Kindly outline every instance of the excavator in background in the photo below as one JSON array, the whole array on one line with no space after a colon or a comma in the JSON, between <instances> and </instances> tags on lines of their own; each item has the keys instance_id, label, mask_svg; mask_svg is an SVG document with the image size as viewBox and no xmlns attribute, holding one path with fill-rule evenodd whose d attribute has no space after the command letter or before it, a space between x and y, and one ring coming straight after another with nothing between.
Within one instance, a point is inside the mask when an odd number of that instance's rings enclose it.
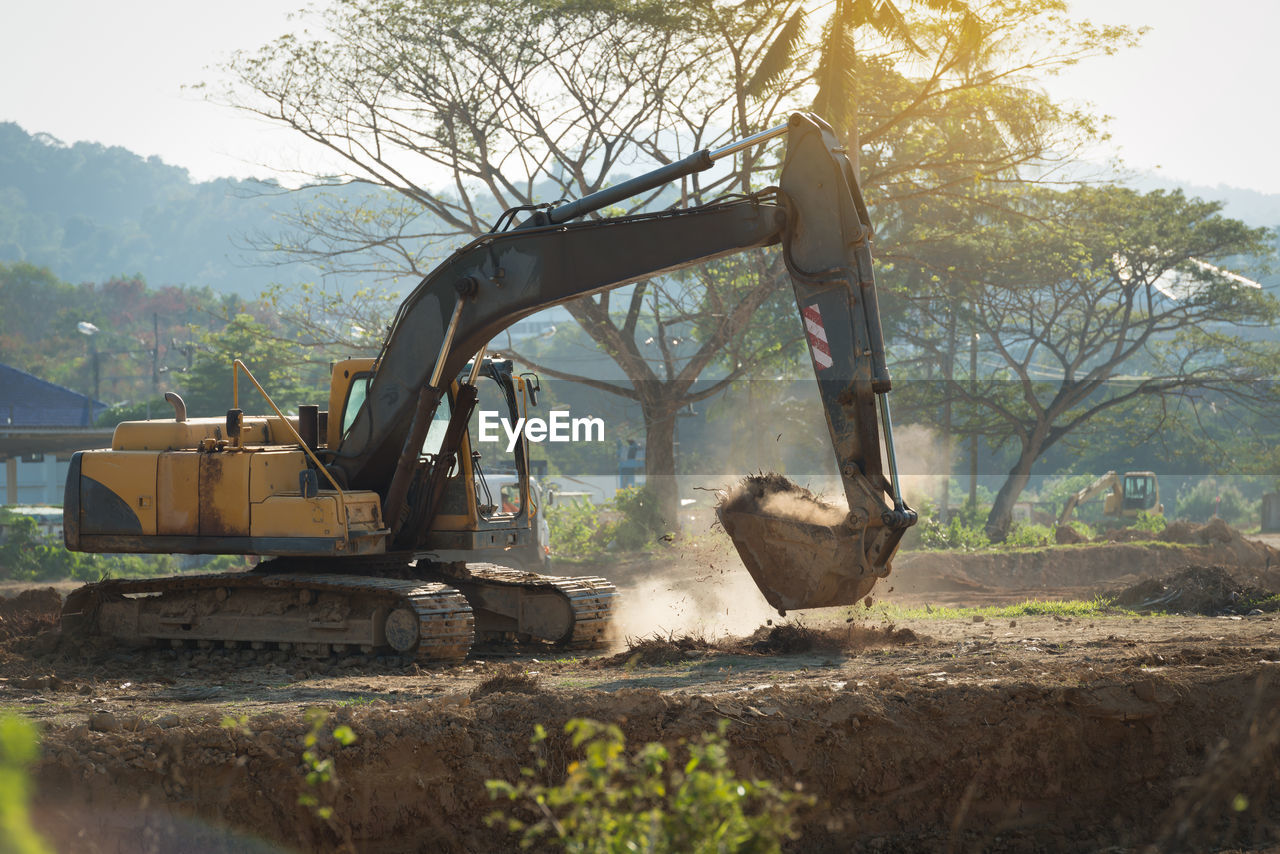
<instances>
[{"instance_id":1,"label":"excavator in background","mask_svg":"<svg viewBox=\"0 0 1280 854\"><path fill-rule=\"evenodd\" d=\"M871 266L869 217L845 152L825 121L797 113L786 124L716 150L705 150L574 202L508 210L492 231L460 247L403 300L377 358L340 361L332 369L327 408L309 404L287 417L242 363L233 364L233 404L224 417L188 418L180 398L173 394L174 419L119 424L109 449L78 452L71 461L63 508L66 547L91 552L241 554L267 557L253 571L137 580L112 579L85 586L67 596L62 626L136 643L288 649L308 654L389 651L429 661L463 658L476 640L511 639L581 647L601 644L609 628L617 591L602 577L547 577L518 567L536 566L538 507L530 492L527 434L494 467L515 472L519 488L501 500L491 494L482 466L502 443L481 447L474 428L477 411L497 410L514 424L537 405L538 379L487 353L490 341L508 326L546 307L746 250L781 243L803 322L850 511L841 520L783 519L756 507L722 512L721 518L757 582L778 608L852 604L887 573L900 538L916 519L899 492L886 395L890 388ZM788 144L779 186L684 209L581 221L585 215L702 170L746 148L785 134ZM240 402L241 377L266 401L268 415L245 415Z\"/></svg>"},{"instance_id":2,"label":"excavator in background","mask_svg":"<svg viewBox=\"0 0 1280 854\"><path fill-rule=\"evenodd\" d=\"M1121 477L1114 471L1109 471L1067 499L1057 525L1062 528L1067 525L1077 506L1106 491L1104 502L1103 515L1120 521L1136 519L1140 511L1163 516L1164 508L1160 500L1157 476L1151 471L1127 472Z\"/></svg>"}]
</instances>

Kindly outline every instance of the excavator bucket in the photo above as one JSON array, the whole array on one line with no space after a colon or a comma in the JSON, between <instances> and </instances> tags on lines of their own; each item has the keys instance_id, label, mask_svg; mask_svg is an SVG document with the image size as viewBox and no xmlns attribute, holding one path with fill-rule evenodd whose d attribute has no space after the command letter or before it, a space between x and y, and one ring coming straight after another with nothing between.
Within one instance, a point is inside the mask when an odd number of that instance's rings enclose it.
<instances>
[{"instance_id":1,"label":"excavator bucket","mask_svg":"<svg viewBox=\"0 0 1280 854\"><path fill-rule=\"evenodd\" d=\"M822 501L780 475L772 474L750 477L725 496L716 510L722 526L732 539L748 571L770 605L783 613L790 610L852 604L867 596L880 575L868 563L864 538L866 529L847 524L847 513Z\"/></svg>"},{"instance_id":2,"label":"excavator bucket","mask_svg":"<svg viewBox=\"0 0 1280 854\"><path fill-rule=\"evenodd\" d=\"M831 128L812 115L796 114L789 121L786 159L779 184L788 215L781 246L805 332L848 507L847 511L826 504L780 475L751 476L724 496L717 510L719 519L766 599L780 611L857 603L890 569L891 560L906 529L916 522L916 514L903 502L898 484L887 395L890 388L870 254L872 227L852 168Z\"/></svg>"}]
</instances>

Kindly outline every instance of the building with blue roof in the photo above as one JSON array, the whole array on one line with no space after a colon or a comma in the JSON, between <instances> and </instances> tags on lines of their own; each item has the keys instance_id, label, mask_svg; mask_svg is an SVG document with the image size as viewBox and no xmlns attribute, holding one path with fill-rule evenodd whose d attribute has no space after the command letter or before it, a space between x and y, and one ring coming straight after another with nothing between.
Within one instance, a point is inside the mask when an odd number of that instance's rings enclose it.
<instances>
[{"instance_id":1,"label":"building with blue roof","mask_svg":"<svg viewBox=\"0 0 1280 854\"><path fill-rule=\"evenodd\" d=\"M8 365L0 364L0 458L5 464L0 474L5 504L60 504L69 457L73 451L109 446L112 429L94 427L94 421L107 406L86 395L44 380Z\"/></svg>"}]
</instances>

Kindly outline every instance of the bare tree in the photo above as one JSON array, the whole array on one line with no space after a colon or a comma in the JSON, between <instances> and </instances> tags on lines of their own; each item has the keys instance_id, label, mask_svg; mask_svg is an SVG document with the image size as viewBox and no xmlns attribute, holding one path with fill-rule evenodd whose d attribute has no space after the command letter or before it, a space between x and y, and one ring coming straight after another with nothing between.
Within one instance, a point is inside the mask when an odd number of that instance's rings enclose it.
<instances>
[{"instance_id":1,"label":"bare tree","mask_svg":"<svg viewBox=\"0 0 1280 854\"><path fill-rule=\"evenodd\" d=\"M1278 401L1269 391L1278 360L1275 345L1245 331L1270 326L1280 314L1280 306L1267 294L1210 262L1269 253L1266 232L1220 216L1220 204L1185 198L1180 192L1142 194L1118 186L1057 191L1025 189L1019 193L1020 216L973 218L966 234L939 240L916 258L915 280L942 280L946 287L923 288L913 301L915 375L953 355L946 352L947 337L934 332L949 326L979 336L981 363L977 377L960 368L933 382L907 383L906 399L915 417L925 417L949 402L958 416L952 427L958 434L1016 440L1015 460L989 514L986 531L995 541L1008 533L1014 504L1041 456L1066 436L1085 431L1105 414L1126 407L1147 411L1152 426L1162 419L1167 401L1209 391L1274 412Z\"/></svg>"}]
</instances>

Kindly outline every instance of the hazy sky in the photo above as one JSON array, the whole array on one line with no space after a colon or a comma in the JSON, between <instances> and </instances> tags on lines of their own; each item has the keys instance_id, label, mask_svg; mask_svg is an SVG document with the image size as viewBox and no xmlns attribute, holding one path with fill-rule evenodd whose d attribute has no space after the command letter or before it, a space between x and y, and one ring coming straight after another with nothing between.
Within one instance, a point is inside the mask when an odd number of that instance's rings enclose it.
<instances>
[{"instance_id":1,"label":"hazy sky","mask_svg":"<svg viewBox=\"0 0 1280 854\"><path fill-rule=\"evenodd\" d=\"M14 121L30 132L47 132L67 142L87 140L122 146L188 168L196 180L225 175L266 176L271 168L295 167L301 156L291 137L230 109L207 103L196 93L183 93L181 86L214 79L210 67L237 49L252 49L293 28L288 16L303 0L223 0L219 3L191 4L157 0L46 0L8 4L0 17L8 36L0 61L0 121ZM1280 194L1280 159L1275 152L1280 113L1276 108L1275 40L1280 31L1280 1L1259 0L1071 0L1074 12L1095 21L1150 26L1142 47L1080 66L1045 85L1057 96L1094 102L1099 112L1113 116L1113 140L1129 166L1200 184L1226 184Z\"/></svg>"}]
</instances>

